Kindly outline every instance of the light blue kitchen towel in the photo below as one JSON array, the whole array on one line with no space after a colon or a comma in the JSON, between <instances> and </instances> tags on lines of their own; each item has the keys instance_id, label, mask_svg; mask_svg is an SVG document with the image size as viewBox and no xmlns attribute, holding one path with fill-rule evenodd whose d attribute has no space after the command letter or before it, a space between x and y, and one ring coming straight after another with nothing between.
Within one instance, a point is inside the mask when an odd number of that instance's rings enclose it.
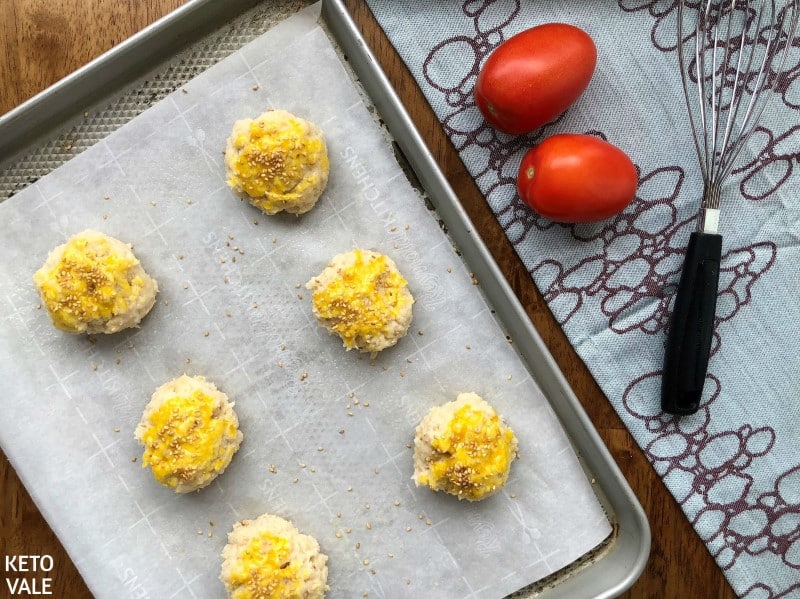
<instances>
[{"instance_id":1,"label":"light blue kitchen towel","mask_svg":"<svg viewBox=\"0 0 800 599\"><path fill-rule=\"evenodd\" d=\"M723 195L720 227L723 245L715 334L702 407L695 416L678 418L660 412L660 387L666 328L689 234L696 228L702 184L681 87L676 52L676 0L531 1L483 0L426 3L394 0L368 0L374 14L405 61L569 339L694 526L739 596L753 599L800 597L800 194L800 40L796 42L761 125L746 148ZM472 93L479 67L498 44L524 29L553 20L578 25L594 38L598 52L598 65L585 95L554 123L528 136L510 137L489 127L476 109ZM593 133L624 149L640 170L637 198L623 213L605 222L578 226L557 225L528 211L516 195L515 180L522 154L541 139L558 132Z\"/></svg>"}]
</instances>

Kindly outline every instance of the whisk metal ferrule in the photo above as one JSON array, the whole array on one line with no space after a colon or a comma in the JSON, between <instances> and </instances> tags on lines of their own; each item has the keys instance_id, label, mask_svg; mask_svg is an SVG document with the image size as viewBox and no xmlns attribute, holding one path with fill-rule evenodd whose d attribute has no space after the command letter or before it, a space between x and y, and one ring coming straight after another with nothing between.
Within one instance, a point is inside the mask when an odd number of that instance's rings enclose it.
<instances>
[{"instance_id":1,"label":"whisk metal ferrule","mask_svg":"<svg viewBox=\"0 0 800 599\"><path fill-rule=\"evenodd\" d=\"M707 233L717 233L718 229L719 217L720 210L719 209L721 193L721 186L714 184L707 184L704 188L704 193L701 208L698 230Z\"/></svg>"}]
</instances>

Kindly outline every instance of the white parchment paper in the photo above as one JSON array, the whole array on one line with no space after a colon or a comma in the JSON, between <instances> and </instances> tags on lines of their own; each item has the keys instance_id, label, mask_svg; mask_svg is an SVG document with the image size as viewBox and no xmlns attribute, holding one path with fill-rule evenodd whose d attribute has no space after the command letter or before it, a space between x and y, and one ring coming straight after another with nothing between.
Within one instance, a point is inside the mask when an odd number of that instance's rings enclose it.
<instances>
[{"instance_id":1,"label":"white parchment paper","mask_svg":"<svg viewBox=\"0 0 800 599\"><path fill-rule=\"evenodd\" d=\"M329 558L331 597L501 597L568 564L601 542L611 529L557 421L437 223L404 176L380 130L354 88L324 32L317 26L318 6L275 27L87 151L0 206L5 238L1 252L0 443L97 597L223 597L219 555L233 522L271 511L316 537ZM161 288L157 305L139 329L89 340L56 331L42 308L30 278L52 248L89 227L134 244L135 253ZM154 388L183 373L206 375L235 401L245 441L228 469L210 488L182 497L159 486L142 466L133 431ZM235 197L225 184L221 151L235 119L256 116L269 107L286 109L320 124L326 135L331 161L330 184L316 208L308 215L267 217ZM411 444L415 426L431 406L449 401L462 391L476 391L497 407L520 439L520 454L504 492L474 505L414 487ZM319 273L333 255L355 247L378 250L394 258L417 300L410 334L375 360L345 349L314 322L308 293L300 285Z\"/></svg>"}]
</instances>

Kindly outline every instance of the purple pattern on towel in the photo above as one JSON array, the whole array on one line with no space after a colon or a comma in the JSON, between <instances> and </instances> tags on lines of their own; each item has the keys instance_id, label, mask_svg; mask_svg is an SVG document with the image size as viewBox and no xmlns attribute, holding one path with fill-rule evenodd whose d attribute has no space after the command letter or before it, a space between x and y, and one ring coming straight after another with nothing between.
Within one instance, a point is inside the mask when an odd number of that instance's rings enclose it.
<instances>
[{"instance_id":1,"label":"purple pattern on towel","mask_svg":"<svg viewBox=\"0 0 800 599\"><path fill-rule=\"evenodd\" d=\"M734 170L722 202L723 251L714 342L701 410L691 417L679 418L660 412L660 382L665 336L688 236L696 227L702 186L679 77L676 55L676 0L628 0L582 3L471 0L461 3L418 3L368 0L373 12L406 62L559 323L741 597L764 599L794 596L800 591L800 414L795 406L800 394L800 200L800 40L796 42L763 120ZM507 136L484 123L471 94L480 66L496 46L521 30L550 21L570 22L588 31L598 45L598 68L584 97L554 122L527 136ZM640 172L637 199L617 217L590 225L560 225L533 214L516 196L516 172L525 150L558 131L598 134L628 152ZM688 2L690 12L700 3Z\"/></svg>"}]
</instances>

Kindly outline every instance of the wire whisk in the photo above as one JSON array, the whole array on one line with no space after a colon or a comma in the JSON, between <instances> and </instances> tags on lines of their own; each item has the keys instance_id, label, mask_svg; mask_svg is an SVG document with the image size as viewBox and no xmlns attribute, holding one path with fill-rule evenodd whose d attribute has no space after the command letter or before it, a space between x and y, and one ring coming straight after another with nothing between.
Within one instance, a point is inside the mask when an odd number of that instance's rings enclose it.
<instances>
[{"instance_id":1,"label":"wire whisk","mask_svg":"<svg viewBox=\"0 0 800 599\"><path fill-rule=\"evenodd\" d=\"M702 0L698 3L678 0L677 44L679 68L693 137L704 185L697 230L690 237L669 329L662 382L662 409L673 414L692 414L699 408L707 370L713 332L721 251L721 236L717 234L722 189L748 140L756 129L767 105L779 85L787 59L794 46L800 13L800 0ZM696 12L694 26L687 27L692 12Z\"/></svg>"}]
</instances>

